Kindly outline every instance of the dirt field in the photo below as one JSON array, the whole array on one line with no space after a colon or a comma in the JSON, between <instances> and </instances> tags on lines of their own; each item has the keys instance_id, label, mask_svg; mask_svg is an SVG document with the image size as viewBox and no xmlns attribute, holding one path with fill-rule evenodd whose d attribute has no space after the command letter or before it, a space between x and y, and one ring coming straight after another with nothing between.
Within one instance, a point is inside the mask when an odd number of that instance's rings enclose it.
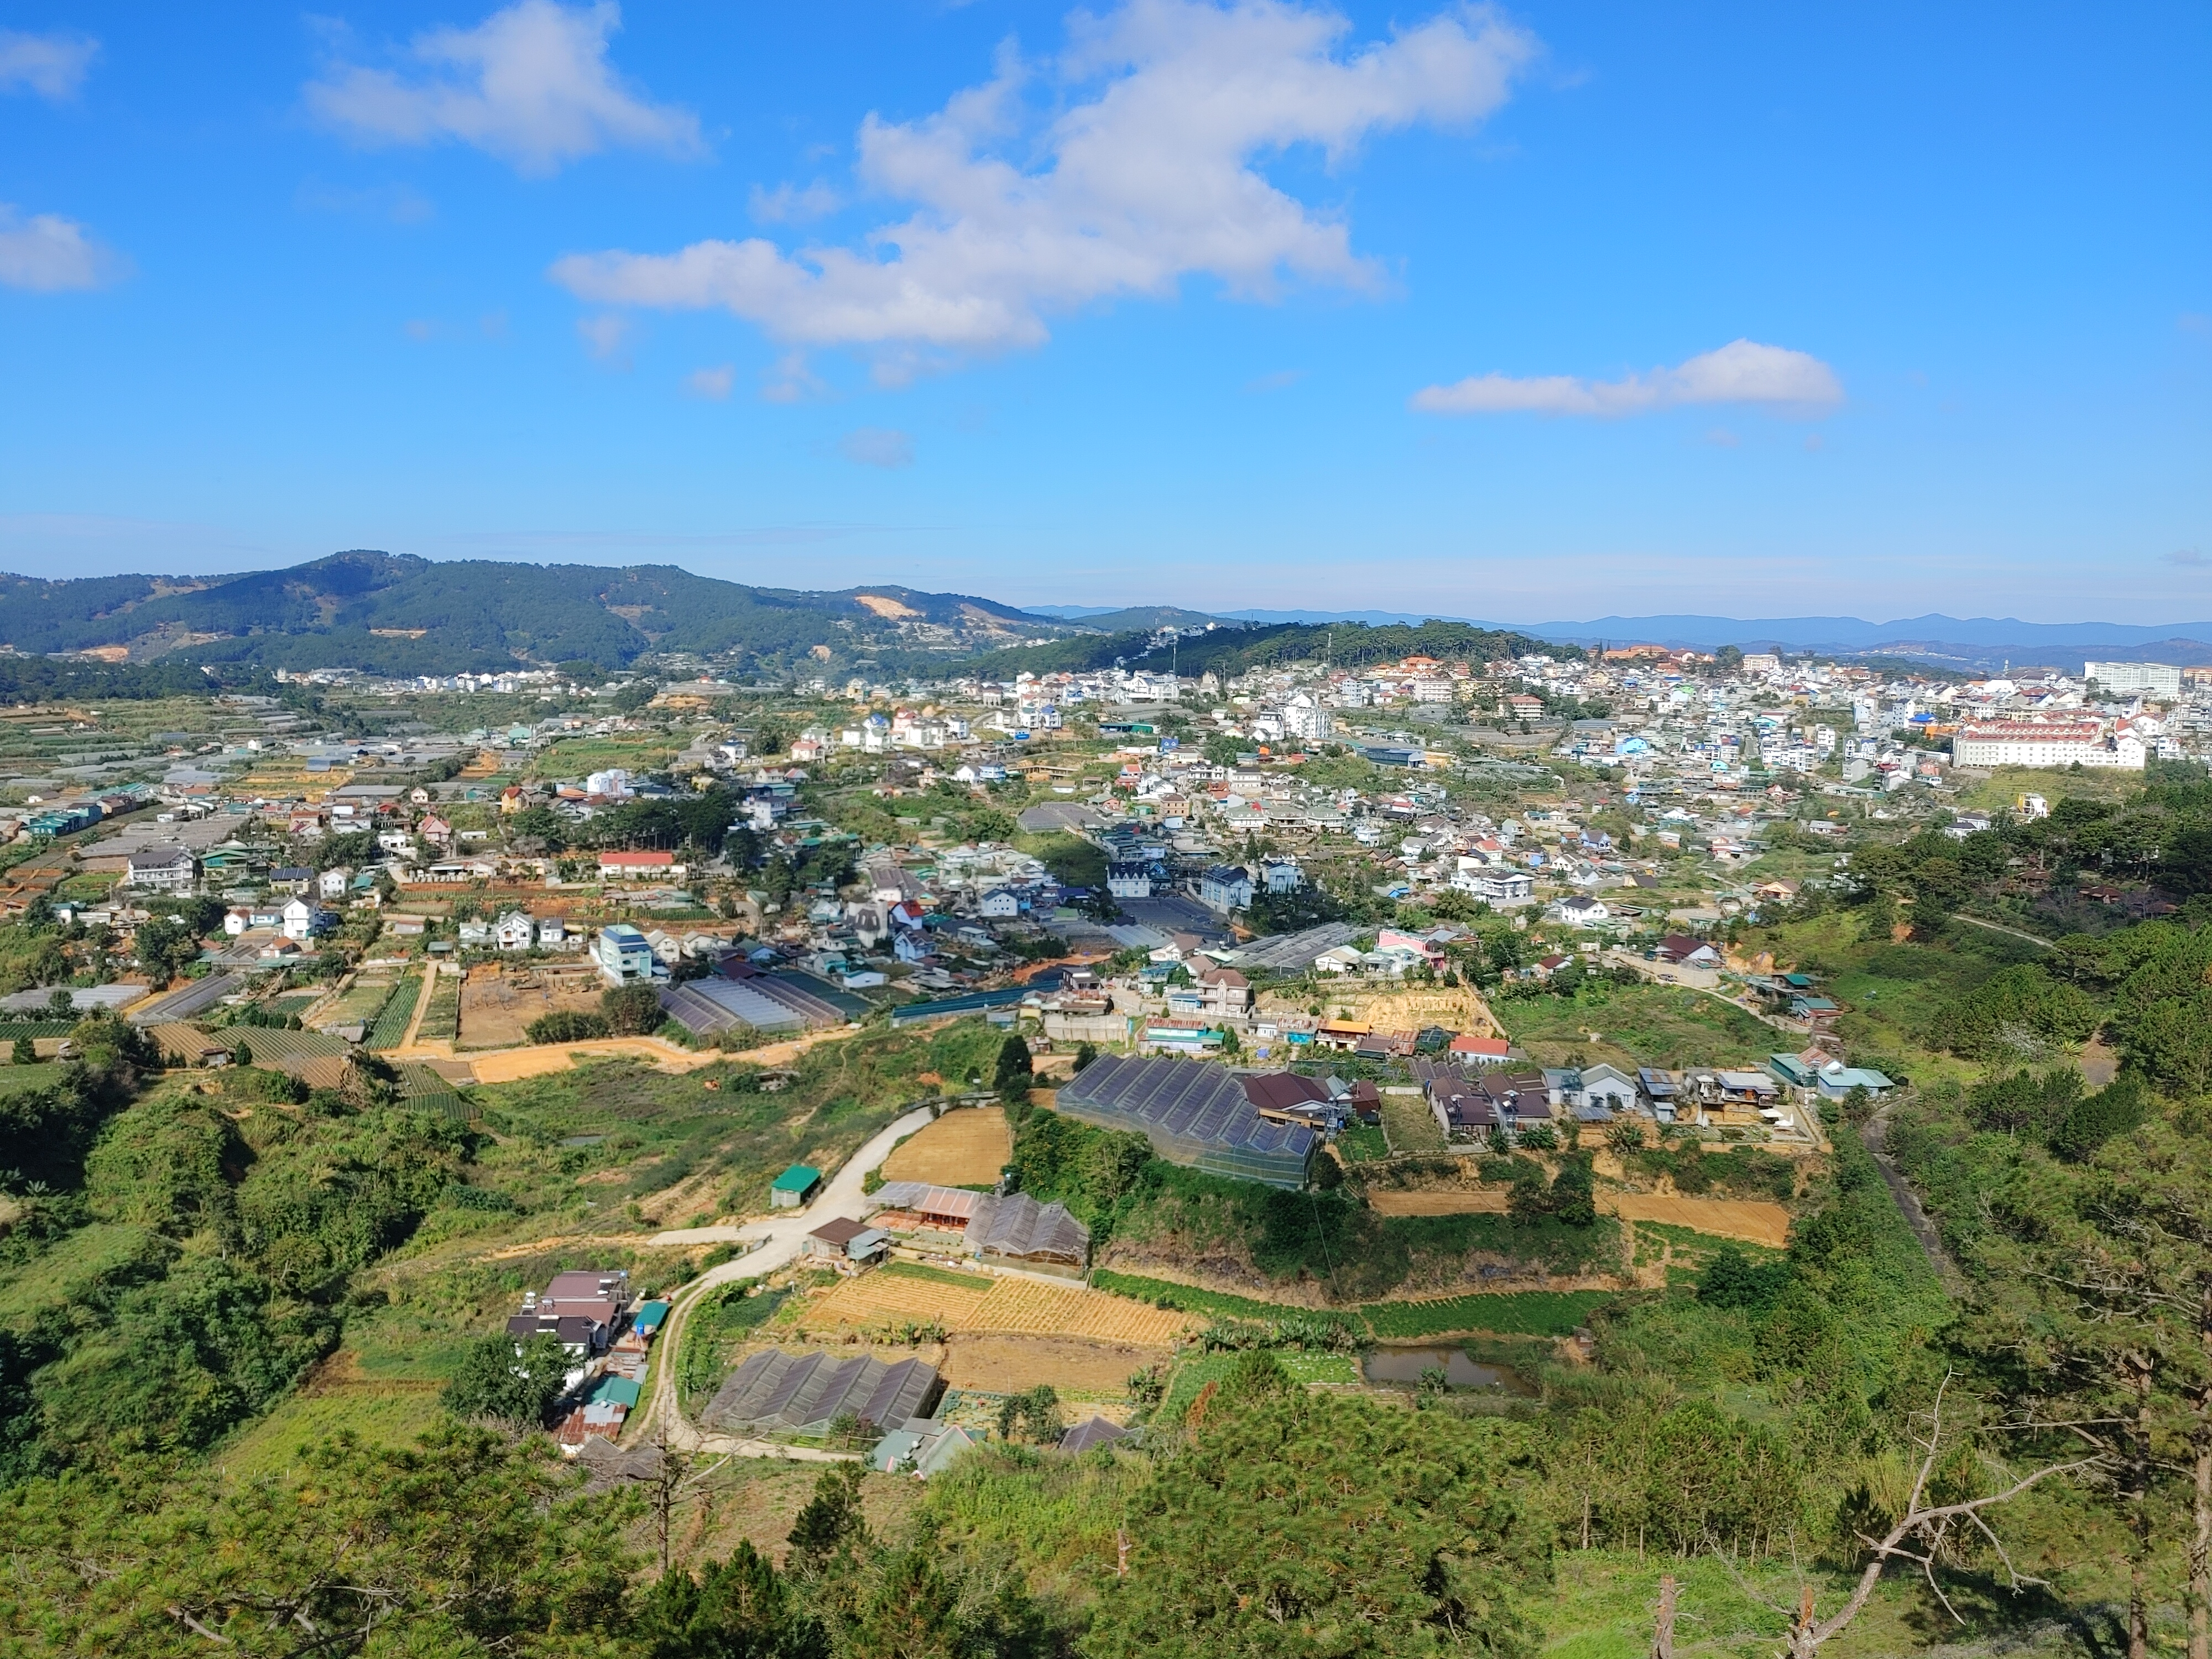
<instances>
[{"instance_id":1,"label":"dirt field","mask_svg":"<svg viewBox=\"0 0 2212 1659\"><path fill-rule=\"evenodd\" d=\"M1325 1015L1368 1023L1378 1029L1414 1030L1433 1024L1455 1031L1480 1036L1498 1034L1498 1025L1479 993L1469 988L1443 986L1419 988L1370 988L1361 986L1329 987L1322 995ZM1262 991L1259 1001L1263 1012L1304 1012L1307 994L1287 996Z\"/></svg>"},{"instance_id":2,"label":"dirt field","mask_svg":"<svg viewBox=\"0 0 2212 1659\"><path fill-rule=\"evenodd\" d=\"M682 1072L714 1063L725 1057L713 1051L692 1052L652 1037L623 1037L592 1040L573 1043L523 1048L468 1056L468 1064L477 1083L487 1084L506 1083L570 1068L575 1055L589 1059L626 1055L647 1061L664 1071Z\"/></svg>"},{"instance_id":3,"label":"dirt field","mask_svg":"<svg viewBox=\"0 0 2212 1659\"><path fill-rule=\"evenodd\" d=\"M1119 1401L1126 1397L1129 1376L1161 1358L1158 1348L1058 1338L959 1334L950 1339L942 1368L951 1388L1003 1394L1024 1391L1042 1382L1050 1384L1064 1397Z\"/></svg>"},{"instance_id":4,"label":"dirt field","mask_svg":"<svg viewBox=\"0 0 2212 1659\"><path fill-rule=\"evenodd\" d=\"M978 1278L977 1287L877 1272L838 1285L817 1301L799 1322L806 1328L870 1328L927 1321L941 1323L949 1333L969 1335L988 1333L1085 1339L1166 1348L1194 1322L1190 1315L1152 1308L1138 1302L1073 1285L1063 1287L1032 1279Z\"/></svg>"},{"instance_id":5,"label":"dirt field","mask_svg":"<svg viewBox=\"0 0 2212 1659\"><path fill-rule=\"evenodd\" d=\"M463 987L458 1048L461 1051L511 1047L526 1043L525 1027L544 1014L556 1011L598 1012L601 989L595 984L584 990L553 992L546 989L543 975L506 973L495 964L471 969Z\"/></svg>"},{"instance_id":6,"label":"dirt field","mask_svg":"<svg viewBox=\"0 0 2212 1659\"><path fill-rule=\"evenodd\" d=\"M947 1186L992 1185L1012 1157L1012 1139L1003 1107L992 1106L951 1110L895 1148L882 1168L885 1181L916 1181Z\"/></svg>"},{"instance_id":7,"label":"dirt field","mask_svg":"<svg viewBox=\"0 0 2212 1659\"><path fill-rule=\"evenodd\" d=\"M1508 1194L1504 1188L1491 1190L1395 1191L1389 1189L1372 1189L1368 1195L1369 1205L1376 1213L1386 1216L1427 1216L1486 1212L1502 1213L1507 1210Z\"/></svg>"},{"instance_id":8,"label":"dirt field","mask_svg":"<svg viewBox=\"0 0 2212 1659\"><path fill-rule=\"evenodd\" d=\"M1599 1208L1632 1221L1649 1221L1688 1228L1717 1236L1736 1238L1776 1249L1787 1247L1790 1212L1779 1204L1766 1201L1688 1198L1656 1194L1600 1193Z\"/></svg>"},{"instance_id":9,"label":"dirt field","mask_svg":"<svg viewBox=\"0 0 2212 1659\"><path fill-rule=\"evenodd\" d=\"M817 1300L799 1322L803 1328L817 1330L848 1327L866 1328L912 1322L936 1321L950 1330L968 1328L968 1321L993 1289L991 1281L979 1275L974 1287L876 1271L837 1285Z\"/></svg>"}]
</instances>

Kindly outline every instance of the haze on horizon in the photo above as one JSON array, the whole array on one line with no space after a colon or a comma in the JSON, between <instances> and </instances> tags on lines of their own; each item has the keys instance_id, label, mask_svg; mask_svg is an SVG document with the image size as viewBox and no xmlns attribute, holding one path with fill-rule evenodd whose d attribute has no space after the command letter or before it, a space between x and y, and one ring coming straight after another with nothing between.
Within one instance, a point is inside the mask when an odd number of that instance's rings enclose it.
<instances>
[{"instance_id":1,"label":"haze on horizon","mask_svg":"<svg viewBox=\"0 0 2212 1659\"><path fill-rule=\"evenodd\" d=\"M1741 5L1674 16L1561 7L1122 2L764 9L407 0L323 16L258 3L206 15L104 4L9 8L0 54L0 569L46 576L264 568L363 545L434 556L670 564L743 582L822 588L884 581L1029 605L1178 604L1202 610L1388 610L1523 623L1610 615L1984 617L2152 624L2212 616L2212 118L2197 93L2212 19L2201 7L1869 9L1813 16Z\"/></svg>"}]
</instances>

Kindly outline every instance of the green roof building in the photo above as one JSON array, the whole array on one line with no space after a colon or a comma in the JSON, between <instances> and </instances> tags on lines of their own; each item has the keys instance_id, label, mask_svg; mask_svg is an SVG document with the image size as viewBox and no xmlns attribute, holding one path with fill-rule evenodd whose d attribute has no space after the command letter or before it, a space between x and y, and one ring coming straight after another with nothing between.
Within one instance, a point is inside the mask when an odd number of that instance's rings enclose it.
<instances>
[{"instance_id":1,"label":"green roof building","mask_svg":"<svg viewBox=\"0 0 2212 1659\"><path fill-rule=\"evenodd\" d=\"M770 1198L772 1208L803 1207L822 1184L823 1177L819 1170L804 1164L794 1164L785 1170L772 1182Z\"/></svg>"}]
</instances>

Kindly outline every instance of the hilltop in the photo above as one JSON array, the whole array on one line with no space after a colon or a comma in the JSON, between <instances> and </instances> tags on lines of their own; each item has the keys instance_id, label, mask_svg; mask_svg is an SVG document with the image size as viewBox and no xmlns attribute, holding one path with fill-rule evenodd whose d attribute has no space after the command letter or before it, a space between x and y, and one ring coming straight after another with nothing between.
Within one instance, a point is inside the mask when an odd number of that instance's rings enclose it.
<instances>
[{"instance_id":1,"label":"hilltop","mask_svg":"<svg viewBox=\"0 0 2212 1659\"><path fill-rule=\"evenodd\" d=\"M266 668L343 666L389 674L443 673L581 660L618 668L647 652L743 654L749 665L790 667L806 657L839 665L875 653L957 654L1060 636L1070 625L984 599L885 586L830 592L749 586L662 565L620 568L434 561L359 549L283 569L212 579L134 575L52 580L0 574L0 642L22 653L90 653L136 663L165 658Z\"/></svg>"}]
</instances>

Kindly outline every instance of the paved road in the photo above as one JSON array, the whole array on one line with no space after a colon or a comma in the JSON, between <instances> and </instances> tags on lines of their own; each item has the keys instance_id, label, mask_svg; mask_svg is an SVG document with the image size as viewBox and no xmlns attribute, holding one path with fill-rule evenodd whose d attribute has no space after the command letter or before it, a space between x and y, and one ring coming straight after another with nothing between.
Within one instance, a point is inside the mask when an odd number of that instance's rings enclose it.
<instances>
[{"instance_id":1,"label":"paved road","mask_svg":"<svg viewBox=\"0 0 2212 1659\"><path fill-rule=\"evenodd\" d=\"M811 1204L738 1229L738 1237L753 1247L744 1255L705 1271L672 1295L671 1310L657 1341L658 1353L652 1395L636 1425L623 1437L628 1444L643 1443L665 1423L670 1445L685 1450L798 1457L801 1461L818 1461L836 1455L703 1433L682 1416L675 1380L684 1324L703 1292L738 1279L759 1278L798 1259L806 1234L833 1218L860 1218L865 1209L864 1177L883 1163L898 1142L932 1121L933 1111L927 1107L906 1114L868 1141L827 1180Z\"/></svg>"}]
</instances>

